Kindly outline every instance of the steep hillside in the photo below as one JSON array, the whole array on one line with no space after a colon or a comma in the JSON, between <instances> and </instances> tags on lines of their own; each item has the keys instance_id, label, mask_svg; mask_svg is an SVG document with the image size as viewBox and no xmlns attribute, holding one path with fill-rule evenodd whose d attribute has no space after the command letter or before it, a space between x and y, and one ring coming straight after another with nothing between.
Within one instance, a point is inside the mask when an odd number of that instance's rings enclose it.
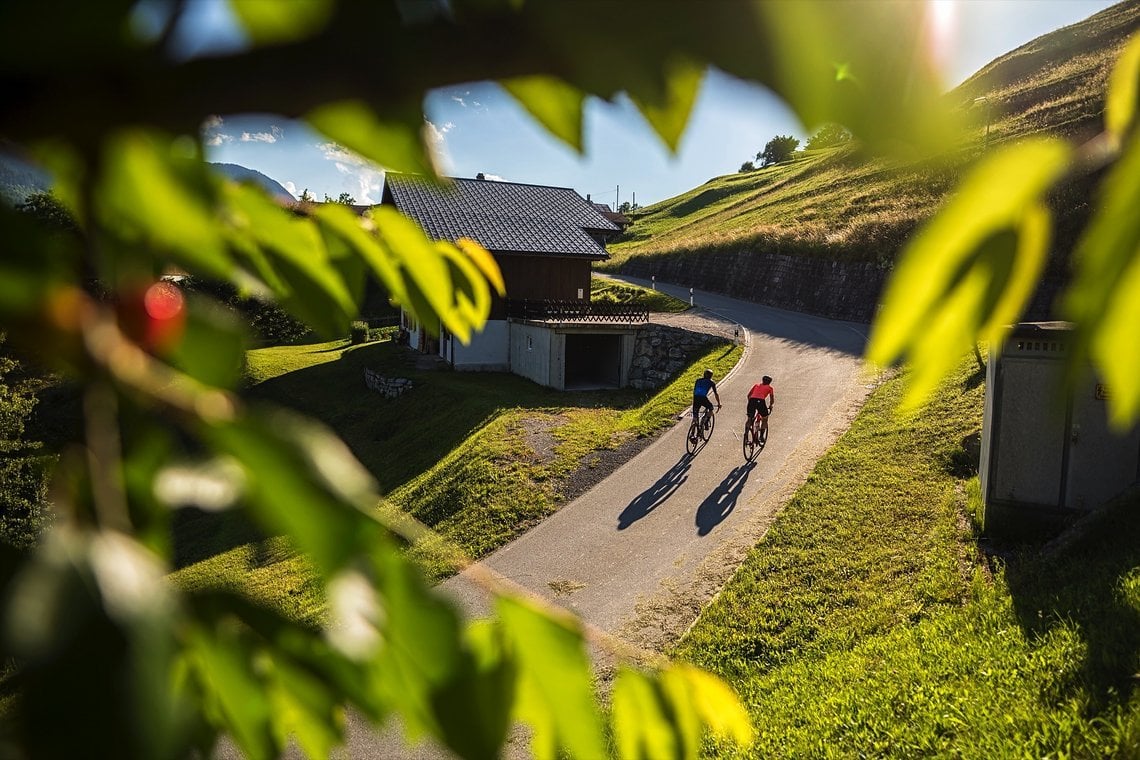
<instances>
[{"instance_id":1,"label":"steep hillside","mask_svg":"<svg viewBox=\"0 0 1140 760\"><path fill-rule=\"evenodd\" d=\"M749 172L715 178L689 192L643 209L624 236L609 247L613 259L600 268L647 276L651 274L784 306L855 319L867 319L891 263L909 234L936 209L966 167L991 146L1045 131L1080 143L1101 130L1106 78L1125 40L1140 27L1140 0L1128 0L1080 23L1043 36L992 62L946 96L971 124L958 150L943 159L909 163L865 156L856 145L801 153L790 162ZM862 304L854 310L800 296L785 301L762 280L774 265L800 267L788 257L839 262L838 288L851 279L866 293ZM1065 276L1067 255L1087 215L1095 177L1077 177L1057 191L1052 199L1058 230L1049 268L1050 290ZM1050 291L1038 296L1034 316L1046 316L1051 300ZM776 262L751 262L748 258L778 257Z\"/></svg>"}]
</instances>

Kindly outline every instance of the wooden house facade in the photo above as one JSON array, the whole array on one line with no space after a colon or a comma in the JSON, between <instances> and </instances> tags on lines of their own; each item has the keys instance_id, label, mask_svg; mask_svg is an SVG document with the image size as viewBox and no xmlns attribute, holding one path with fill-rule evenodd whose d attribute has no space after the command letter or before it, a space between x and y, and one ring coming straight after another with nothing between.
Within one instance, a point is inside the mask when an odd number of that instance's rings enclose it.
<instances>
[{"instance_id":1,"label":"wooden house facade","mask_svg":"<svg viewBox=\"0 0 1140 760\"><path fill-rule=\"evenodd\" d=\"M412 346L421 352L438 355L457 370L511 371L551 387L619 387L626 384L637 325L648 317L635 310L596 309L590 305L591 264L608 257L604 245L619 229L573 189L452 177L440 185L420 176L388 173L382 199L418 223L432 239L453 241L463 237L473 239L492 253L502 272L507 297L494 294L489 319L484 329L465 346L444 330L426 330L404 315Z\"/></svg>"}]
</instances>

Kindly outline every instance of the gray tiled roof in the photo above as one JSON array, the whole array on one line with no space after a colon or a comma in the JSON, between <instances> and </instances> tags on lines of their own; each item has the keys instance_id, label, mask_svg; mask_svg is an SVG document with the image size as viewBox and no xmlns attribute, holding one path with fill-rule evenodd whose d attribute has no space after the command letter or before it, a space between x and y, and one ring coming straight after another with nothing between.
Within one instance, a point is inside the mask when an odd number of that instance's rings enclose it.
<instances>
[{"instance_id":1,"label":"gray tiled roof","mask_svg":"<svg viewBox=\"0 0 1140 760\"><path fill-rule=\"evenodd\" d=\"M390 201L403 213L416 221L433 239L450 240L466 237L473 239L489 250L499 252L542 253L606 257L605 248L594 238L618 232L618 228L573 189L482 180L451 179L443 186L416 175L388 173L385 178L385 201Z\"/></svg>"}]
</instances>

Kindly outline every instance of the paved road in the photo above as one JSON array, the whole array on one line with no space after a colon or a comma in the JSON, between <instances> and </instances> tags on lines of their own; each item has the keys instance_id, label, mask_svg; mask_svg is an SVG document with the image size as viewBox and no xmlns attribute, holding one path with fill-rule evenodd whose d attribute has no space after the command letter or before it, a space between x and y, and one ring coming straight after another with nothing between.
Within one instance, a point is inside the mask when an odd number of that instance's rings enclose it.
<instances>
[{"instance_id":1,"label":"paved road","mask_svg":"<svg viewBox=\"0 0 1140 760\"><path fill-rule=\"evenodd\" d=\"M715 315L741 325L747 348L741 364L719 384L723 405L712 441L692 458L684 454L688 416L609 477L527 533L483 560L483 565L576 613L586 622L640 647L655 650L681 634L756 542L817 459L840 434L866 396L870 380L863 374L861 360L867 326L809 316L697 291L696 304ZM766 447L753 463L746 463L740 449L747 390L764 374L772 375L777 399ZM389 737L380 739L353 720L343 757L442 757L431 747L401 748ZM462 574L442 584L445 591L476 616L486 608L486 595ZM688 301L689 288L657 283L657 288ZM526 750L516 746L509 754L523 756ZM648 282L625 277L618 278L645 286Z\"/></svg>"},{"instance_id":2,"label":"paved road","mask_svg":"<svg viewBox=\"0 0 1140 760\"><path fill-rule=\"evenodd\" d=\"M712 440L692 458L684 453L688 416L619 470L523 536L483 560L484 565L575 612L588 623L651 648L667 641L678 626L690 624L694 611L679 620L678 604L691 608L693 583L705 586L711 563L734 567L742 549L753 545L770 517L842 429L867 392L860 359L866 338L864 325L823 319L706 293L696 293L697 306L741 326L747 345L743 360L726 379L717 379L723 404ZM753 463L746 462L740 449L747 391L764 374L772 375L777 398L767 445ZM460 574L443 587L471 611L483 610L485 597ZM657 288L688 301L688 289L659 283ZM697 610L715 589L697 594ZM620 278L645 286L649 282Z\"/></svg>"}]
</instances>

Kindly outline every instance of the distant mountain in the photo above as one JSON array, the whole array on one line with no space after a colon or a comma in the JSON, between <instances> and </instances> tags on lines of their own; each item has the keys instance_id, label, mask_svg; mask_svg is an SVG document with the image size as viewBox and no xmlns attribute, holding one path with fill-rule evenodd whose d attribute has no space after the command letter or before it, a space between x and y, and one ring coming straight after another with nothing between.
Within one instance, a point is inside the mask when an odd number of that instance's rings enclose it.
<instances>
[{"instance_id":1,"label":"distant mountain","mask_svg":"<svg viewBox=\"0 0 1140 760\"><path fill-rule=\"evenodd\" d=\"M249 181L259 185L276 198L288 201L295 201L296 199L286 188L276 181L262 173L239 165L226 163L211 163L210 166L214 167L218 172L231 179L241 182Z\"/></svg>"},{"instance_id":2,"label":"distant mountain","mask_svg":"<svg viewBox=\"0 0 1140 760\"><path fill-rule=\"evenodd\" d=\"M47 173L9 154L0 152L0 201L6 204L14 205L23 203L28 195L49 190L51 186L51 178Z\"/></svg>"},{"instance_id":3,"label":"distant mountain","mask_svg":"<svg viewBox=\"0 0 1140 760\"><path fill-rule=\"evenodd\" d=\"M22 204L29 194L50 191L52 184L51 176L46 172L10 154L0 151L0 201L10 205ZM281 184L260 172L236 164L210 163L218 173L236 181L248 181L257 184L275 197L288 201L296 201L295 197Z\"/></svg>"}]
</instances>

